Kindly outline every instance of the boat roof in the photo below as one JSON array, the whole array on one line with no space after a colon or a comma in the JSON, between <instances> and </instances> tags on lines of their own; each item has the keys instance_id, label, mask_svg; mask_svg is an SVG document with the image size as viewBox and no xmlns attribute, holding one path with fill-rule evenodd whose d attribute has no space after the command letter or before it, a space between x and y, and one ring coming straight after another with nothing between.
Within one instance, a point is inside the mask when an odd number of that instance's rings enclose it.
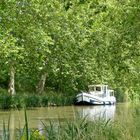
<instances>
[{"instance_id":1,"label":"boat roof","mask_svg":"<svg viewBox=\"0 0 140 140\"><path fill-rule=\"evenodd\" d=\"M114 92L114 90L109 89L110 92Z\"/></svg>"},{"instance_id":2,"label":"boat roof","mask_svg":"<svg viewBox=\"0 0 140 140\"><path fill-rule=\"evenodd\" d=\"M102 86L107 86L109 85L100 84L96 84L94 85L90 85L87 87L93 87L97 86L104 87Z\"/></svg>"}]
</instances>

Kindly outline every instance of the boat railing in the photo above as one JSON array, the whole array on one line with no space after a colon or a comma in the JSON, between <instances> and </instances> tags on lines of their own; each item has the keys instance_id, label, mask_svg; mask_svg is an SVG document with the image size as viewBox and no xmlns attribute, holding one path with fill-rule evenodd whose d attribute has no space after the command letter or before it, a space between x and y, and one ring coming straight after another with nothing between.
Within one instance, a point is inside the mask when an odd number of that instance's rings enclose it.
<instances>
[{"instance_id":1,"label":"boat railing","mask_svg":"<svg viewBox=\"0 0 140 140\"><path fill-rule=\"evenodd\" d=\"M105 94L102 92L89 91L89 93L95 96L100 97L105 97Z\"/></svg>"}]
</instances>

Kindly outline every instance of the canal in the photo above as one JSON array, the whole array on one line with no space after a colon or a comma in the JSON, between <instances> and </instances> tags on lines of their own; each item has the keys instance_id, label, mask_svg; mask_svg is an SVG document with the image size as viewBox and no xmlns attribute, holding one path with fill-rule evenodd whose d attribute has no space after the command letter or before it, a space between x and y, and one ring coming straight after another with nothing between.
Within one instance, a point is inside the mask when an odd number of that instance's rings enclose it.
<instances>
[{"instance_id":1,"label":"canal","mask_svg":"<svg viewBox=\"0 0 140 140\"><path fill-rule=\"evenodd\" d=\"M30 128L37 128L41 130L43 127L42 121L46 123L50 121L56 121L56 122L60 121L64 121L67 119L73 119L77 117L84 118L85 118L92 121L93 120L95 121L99 119L108 120L115 121L113 120L120 121L120 124L125 122L124 121L124 120L128 120L131 121L133 117L132 115L130 119L130 114L137 111L140 112L139 109L139 107L136 107L133 108L131 104L126 103L123 103L115 105L99 106L73 106L53 107L45 107L29 109L27 110L28 124ZM10 119L10 127L11 135L13 138L16 129L23 129L25 125L25 119L24 110L12 110L8 111L1 110L0 113L0 128L1 134L2 136L3 127L4 123L7 129L9 117ZM139 113L135 113L138 117Z\"/></svg>"}]
</instances>

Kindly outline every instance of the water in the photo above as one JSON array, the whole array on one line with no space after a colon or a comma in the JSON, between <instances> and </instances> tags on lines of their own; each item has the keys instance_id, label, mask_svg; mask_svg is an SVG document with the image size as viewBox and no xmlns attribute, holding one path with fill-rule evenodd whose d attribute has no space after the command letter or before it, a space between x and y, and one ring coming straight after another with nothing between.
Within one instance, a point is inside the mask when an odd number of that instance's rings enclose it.
<instances>
[{"instance_id":1,"label":"water","mask_svg":"<svg viewBox=\"0 0 140 140\"><path fill-rule=\"evenodd\" d=\"M113 119L115 115L116 106L114 105L110 106L73 106L55 107L37 108L27 110L27 113L29 125L30 128L37 128L41 126L42 124L41 120L42 121L49 121L51 120L55 121L60 120L58 121L63 121L66 119L72 119L76 117L77 116L79 116L83 118L86 117L91 120L97 119L100 118L107 120L108 119ZM25 124L24 117L24 110L19 110L21 111L16 110L6 111L1 110L0 113L0 130L4 129L3 128L3 120L7 125L8 121L10 115L10 129L19 128L23 128Z\"/></svg>"},{"instance_id":2,"label":"water","mask_svg":"<svg viewBox=\"0 0 140 140\"><path fill-rule=\"evenodd\" d=\"M67 119L72 119L78 116L82 118L86 118L85 117L90 120L102 119L106 120L110 119L111 120L118 120L123 123L124 123L124 120L127 120L129 115L128 115L131 109L131 112L133 112L133 108L131 108L131 105L127 104L116 104L118 105L100 106L70 106L58 107L54 107L36 108L27 110L27 113L29 125L30 128L35 128L42 129L43 127L42 121L45 122L52 120L55 121L64 121ZM5 111L1 110L0 113L0 131L2 132L3 127L3 123L4 121L7 127L9 117L10 115L10 125L11 135L13 134L14 136L14 130L17 128L23 128L25 124L24 115L24 110L17 110ZM134 113L136 114L140 116L140 114L138 113ZM131 116L131 120L133 117L134 116ZM135 111L136 112L137 108Z\"/></svg>"}]
</instances>

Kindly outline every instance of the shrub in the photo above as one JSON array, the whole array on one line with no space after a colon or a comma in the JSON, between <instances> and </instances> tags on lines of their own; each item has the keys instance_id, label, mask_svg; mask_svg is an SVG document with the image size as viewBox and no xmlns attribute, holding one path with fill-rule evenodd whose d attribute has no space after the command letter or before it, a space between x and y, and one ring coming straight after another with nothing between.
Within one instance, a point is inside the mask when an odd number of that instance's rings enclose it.
<instances>
[{"instance_id":1,"label":"shrub","mask_svg":"<svg viewBox=\"0 0 140 140\"><path fill-rule=\"evenodd\" d=\"M25 97L25 106L28 107L39 107L40 105L40 100L39 96L32 94L34 95L29 95Z\"/></svg>"},{"instance_id":2,"label":"shrub","mask_svg":"<svg viewBox=\"0 0 140 140\"><path fill-rule=\"evenodd\" d=\"M17 95L12 96L12 103L11 107L14 108L19 108L17 109L22 108L25 106L25 100L24 102L25 98L25 95L21 95L17 94Z\"/></svg>"},{"instance_id":3,"label":"shrub","mask_svg":"<svg viewBox=\"0 0 140 140\"><path fill-rule=\"evenodd\" d=\"M42 96L41 99L41 106L44 106L42 107L48 106L48 97L46 96Z\"/></svg>"},{"instance_id":4,"label":"shrub","mask_svg":"<svg viewBox=\"0 0 140 140\"><path fill-rule=\"evenodd\" d=\"M2 94L0 97L0 108L3 109L9 109L11 106L12 97L10 95L6 94Z\"/></svg>"}]
</instances>

